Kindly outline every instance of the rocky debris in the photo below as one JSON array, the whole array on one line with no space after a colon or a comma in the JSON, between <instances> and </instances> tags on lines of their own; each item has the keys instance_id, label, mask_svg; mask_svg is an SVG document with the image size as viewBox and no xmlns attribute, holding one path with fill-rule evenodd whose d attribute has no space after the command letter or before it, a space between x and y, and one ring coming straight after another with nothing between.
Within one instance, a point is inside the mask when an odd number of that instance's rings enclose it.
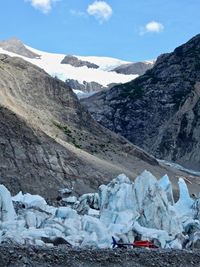
<instances>
[{"instance_id":1,"label":"rocky debris","mask_svg":"<svg viewBox=\"0 0 200 267\"><path fill-rule=\"evenodd\" d=\"M200 67L199 63L200 57L200 35L197 35L185 44L175 49L174 52L162 55L158 58L153 68L149 70L142 76L127 84L116 86L105 92L98 93L86 99L82 99L82 104L87 107L90 112L95 119L104 126L117 133L121 134L133 143L143 148L158 158L179 163L188 168L199 170L200 162L200 155L199 151L200 141L200 112Z\"/></svg>"},{"instance_id":2,"label":"rocky debris","mask_svg":"<svg viewBox=\"0 0 200 267\"><path fill-rule=\"evenodd\" d=\"M73 66L74 67L83 67L85 66L89 68L93 68L95 69L99 68L99 66L93 63L86 61L81 60L76 57L71 55L66 55L68 56L65 56L63 60L62 59L61 64L69 64Z\"/></svg>"},{"instance_id":3,"label":"rocky debris","mask_svg":"<svg viewBox=\"0 0 200 267\"><path fill-rule=\"evenodd\" d=\"M56 237L52 239L51 239L47 237L41 237L41 239L44 243L48 244L52 244L53 246L66 245L69 247L71 247L71 244L64 239L65 238L60 237Z\"/></svg>"},{"instance_id":4,"label":"rocky debris","mask_svg":"<svg viewBox=\"0 0 200 267\"><path fill-rule=\"evenodd\" d=\"M186 267L198 267L200 259L200 251L196 249L192 251L184 250L160 250L132 249L128 250L124 249L101 249L103 250L95 249L79 249L69 248L66 246L62 246L50 248L46 247L22 246L4 245L6 244L0 246L0 267L20 267L24 266L31 267L48 267L53 266L58 267L64 267L68 266L75 267L79 266L84 267L125 267L133 267L133 263L135 267L169 267L173 266Z\"/></svg>"},{"instance_id":5,"label":"rocky debris","mask_svg":"<svg viewBox=\"0 0 200 267\"><path fill-rule=\"evenodd\" d=\"M0 47L7 51L15 53L25 57L27 57L32 59L36 58L40 58L40 55L37 54L26 48L24 44L18 39L14 37L8 40L0 41Z\"/></svg>"},{"instance_id":6,"label":"rocky debris","mask_svg":"<svg viewBox=\"0 0 200 267\"><path fill-rule=\"evenodd\" d=\"M135 183L131 182L123 173L114 179L107 185L100 186L98 193L92 194L86 194L78 198L75 203L70 203L66 206L57 207L48 205L44 199L38 195L22 194L21 192L11 199L9 191L1 184L0 190L0 243L24 245L51 246L65 245L69 246L85 248L111 248L112 235L119 241L131 243L137 240L148 240L154 243L161 248L185 249L198 248L200 240L200 222L197 218L198 211L199 199L194 200L189 197L187 187L183 179L179 179L180 196L178 201L172 205L168 199L169 187L165 188L161 187L160 182L150 173L145 171L137 177ZM169 178L165 176L161 178L162 184L169 184ZM15 212L13 207L17 208Z\"/></svg>"},{"instance_id":7,"label":"rocky debris","mask_svg":"<svg viewBox=\"0 0 200 267\"><path fill-rule=\"evenodd\" d=\"M111 71L115 71L115 72L128 75L133 74L143 75L146 71L152 68L154 64L154 62L135 62L137 63L133 63L125 64L121 65Z\"/></svg>"}]
</instances>

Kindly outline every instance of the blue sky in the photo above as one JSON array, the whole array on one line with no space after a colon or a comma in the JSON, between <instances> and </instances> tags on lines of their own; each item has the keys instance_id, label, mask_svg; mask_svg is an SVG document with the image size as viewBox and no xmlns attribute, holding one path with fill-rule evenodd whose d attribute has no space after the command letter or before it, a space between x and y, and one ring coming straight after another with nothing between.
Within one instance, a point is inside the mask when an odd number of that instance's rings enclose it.
<instances>
[{"instance_id":1,"label":"blue sky","mask_svg":"<svg viewBox=\"0 0 200 267\"><path fill-rule=\"evenodd\" d=\"M0 40L16 36L25 43L35 48L46 51L68 54L108 56L134 61L153 59L162 53L169 52L179 45L185 42L195 35L200 33L200 21L199 17L200 5L200 0L107 0L103 1L87 0L0 0Z\"/></svg>"}]
</instances>

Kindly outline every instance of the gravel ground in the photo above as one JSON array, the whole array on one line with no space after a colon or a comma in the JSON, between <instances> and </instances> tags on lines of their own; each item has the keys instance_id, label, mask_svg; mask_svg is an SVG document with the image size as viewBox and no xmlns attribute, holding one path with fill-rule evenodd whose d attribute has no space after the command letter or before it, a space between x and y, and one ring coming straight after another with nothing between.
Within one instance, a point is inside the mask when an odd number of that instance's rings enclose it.
<instances>
[{"instance_id":1,"label":"gravel ground","mask_svg":"<svg viewBox=\"0 0 200 267\"><path fill-rule=\"evenodd\" d=\"M23 267L27 266L38 267L46 267L50 266L57 267L62 267L66 266L75 267L134 267L153 266L157 267L161 266L163 267L168 266L173 267L185 267L200 266L200 250L189 251L185 250L161 250L157 249L153 250L139 249L133 249L129 250L123 249L113 249L115 250L108 249L104 250L78 249L70 249L64 246L53 248L49 248L17 246L1 245L0 248L0 267Z\"/></svg>"}]
</instances>

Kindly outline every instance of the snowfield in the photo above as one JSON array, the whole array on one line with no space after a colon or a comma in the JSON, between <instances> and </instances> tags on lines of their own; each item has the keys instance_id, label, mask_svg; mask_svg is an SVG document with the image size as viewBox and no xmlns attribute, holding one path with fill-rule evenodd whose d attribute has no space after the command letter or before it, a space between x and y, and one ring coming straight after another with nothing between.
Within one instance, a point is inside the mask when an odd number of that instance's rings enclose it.
<instances>
[{"instance_id":1,"label":"snowfield","mask_svg":"<svg viewBox=\"0 0 200 267\"><path fill-rule=\"evenodd\" d=\"M20 57L29 62L36 65L41 68L45 70L48 74L54 77L56 76L63 81L65 81L68 79L72 79L76 80L80 83L83 84L84 81L89 82L95 82L100 84L105 87L113 83L125 83L135 79L139 75L129 75L119 74L115 72L109 71L120 65L126 63L130 63L117 59L102 57L86 57L76 56L80 59L89 61L89 62L97 64L101 68L95 69L89 68L85 66L81 67L74 67L68 64L61 64L61 60L62 61L66 55L62 54L49 53L34 49L28 46L24 46L29 50L39 55L39 58L33 58L33 59L16 54L5 50L0 47L0 53L7 54L11 56L15 56Z\"/></svg>"},{"instance_id":2,"label":"snowfield","mask_svg":"<svg viewBox=\"0 0 200 267\"><path fill-rule=\"evenodd\" d=\"M66 197L61 200L67 205L59 207L49 206L43 198L37 195L23 194L21 192L12 198L9 191L1 184L0 189L0 242L7 242L16 243L20 245L28 244L32 245L53 246L56 239L70 244L74 247L80 247L111 248L112 236L119 240L126 242L132 242L136 239L146 240L147 239L153 242L158 246L162 248L171 248L175 249L192 248L200 239L200 198L194 199L190 198L186 183L181 177L179 180L180 198L175 204L171 184L167 175L163 177L158 181L151 173L144 171L141 175L137 177L134 183L129 180L123 173L114 179L107 185L100 186L98 193L92 193L83 195L77 199L75 196Z\"/></svg>"}]
</instances>

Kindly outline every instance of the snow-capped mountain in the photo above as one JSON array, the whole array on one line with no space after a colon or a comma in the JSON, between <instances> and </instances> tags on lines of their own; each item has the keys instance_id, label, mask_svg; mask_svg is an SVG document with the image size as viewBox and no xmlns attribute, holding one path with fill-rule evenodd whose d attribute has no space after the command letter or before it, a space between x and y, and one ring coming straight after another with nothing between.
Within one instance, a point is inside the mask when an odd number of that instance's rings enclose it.
<instances>
[{"instance_id":1,"label":"snow-capped mountain","mask_svg":"<svg viewBox=\"0 0 200 267\"><path fill-rule=\"evenodd\" d=\"M109 88L113 85L121 83L125 83L134 79L139 75L137 74L131 74L127 75L111 71L118 67L125 64L129 64L132 62L121 61L123 60L108 57L80 56L67 56L64 54L58 54L41 51L33 48L24 44L19 40L15 38L8 39L10 40L0 42L0 53L7 54L11 56L17 56L22 58L34 64L43 69L52 76L58 77L61 80L70 82L69 86L72 86L71 81L76 81L76 87L71 89L82 91L89 93ZM66 57L70 57L70 62L65 61ZM72 63L75 61L76 65Z\"/></svg>"}]
</instances>

